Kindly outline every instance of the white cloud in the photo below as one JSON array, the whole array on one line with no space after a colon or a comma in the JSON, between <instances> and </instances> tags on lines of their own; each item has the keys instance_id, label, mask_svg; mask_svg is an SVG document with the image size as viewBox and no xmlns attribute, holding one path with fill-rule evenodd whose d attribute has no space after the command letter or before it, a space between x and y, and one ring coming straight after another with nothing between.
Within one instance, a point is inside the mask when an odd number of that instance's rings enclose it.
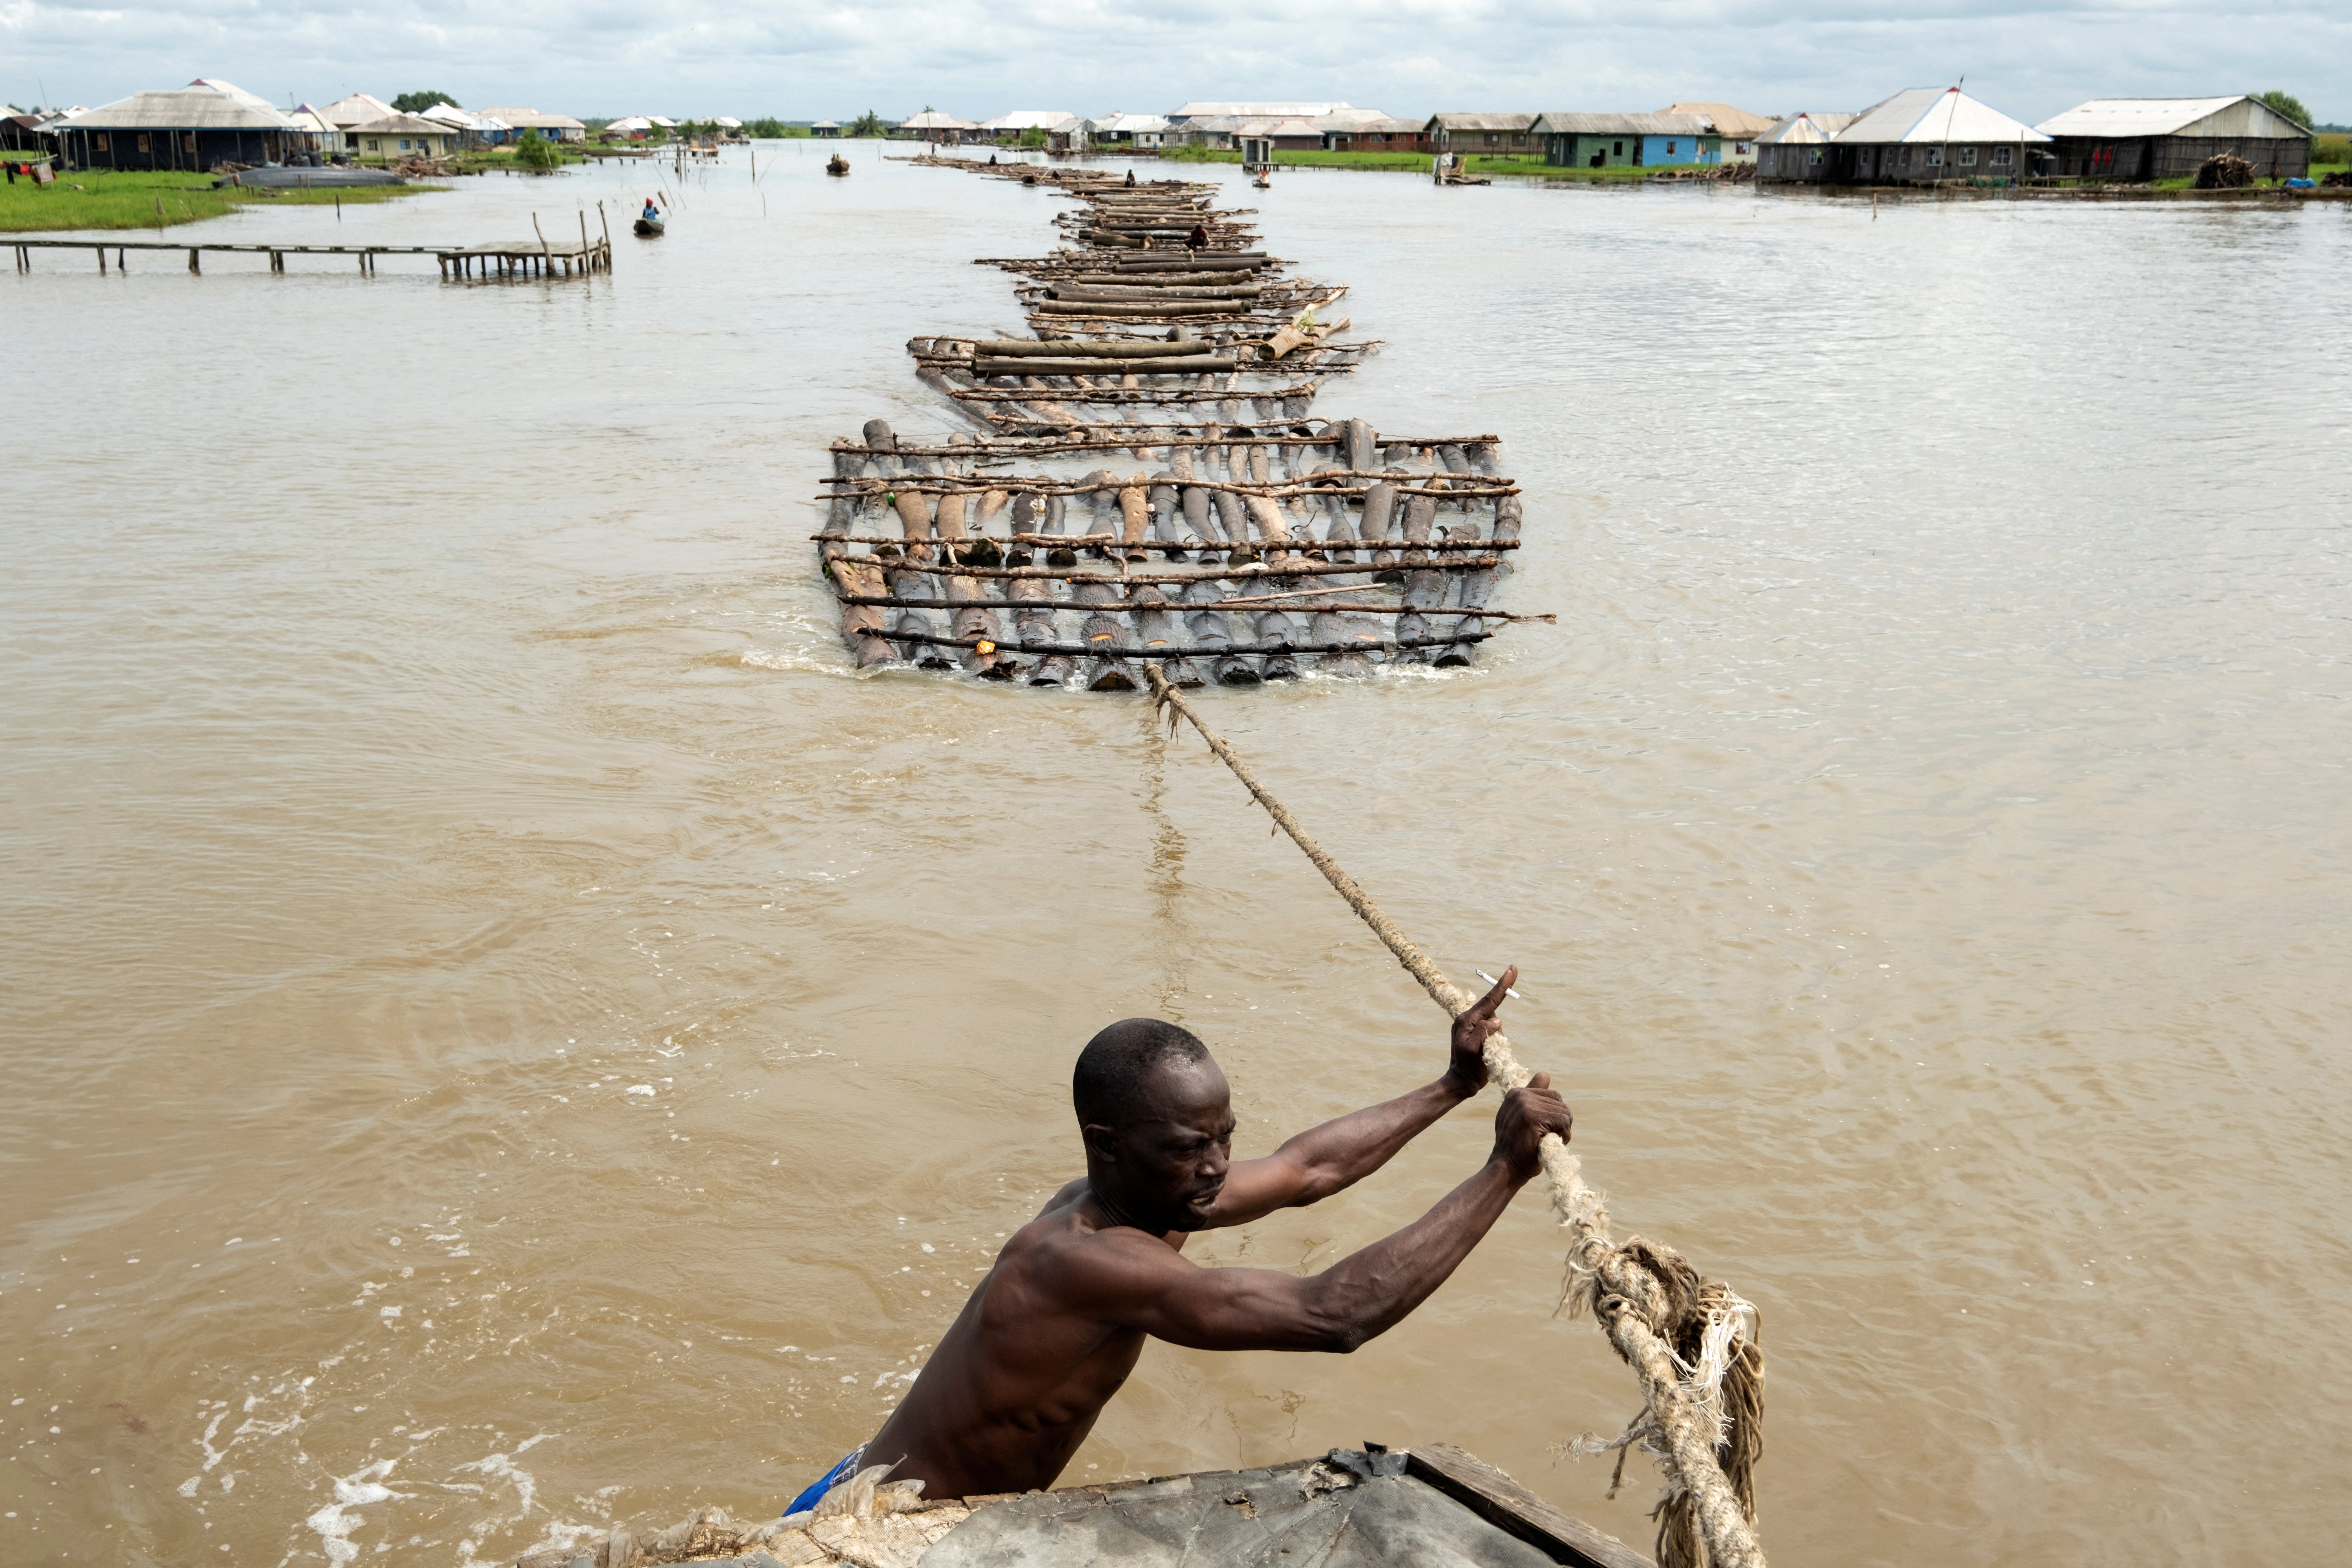
<instances>
[{"instance_id":1,"label":"white cloud","mask_svg":"<svg viewBox=\"0 0 2352 1568\"><path fill-rule=\"evenodd\" d=\"M1412 116L1441 109L1654 109L1674 99L1725 100L1763 112L1860 107L1901 88L1958 79L2003 110L2034 121L2091 96L2197 94L2286 87L2325 119L2352 120L2352 10L2231 11L2152 0L2025 5L2016 0L1936 0L1926 7L1874 0L1819 0L1801 8L1765 0L1707 0L1633 15L1617 0L1573 0L1536 7L1484 0L1203 0L1170 7L1128 0L876 2L851 6L823 0L684 0L352 5L350 0L197 0L171 7L10 0L0 5L0 98L91 103L221 75L278 101L438 88L472 105L522 102L583 115L650 112L845 118L868 108L895 118L929 104L973 118L1042 102L1084 111L1167 110L1189 98L1334 98Z\"/></svg>"}]
</instances>

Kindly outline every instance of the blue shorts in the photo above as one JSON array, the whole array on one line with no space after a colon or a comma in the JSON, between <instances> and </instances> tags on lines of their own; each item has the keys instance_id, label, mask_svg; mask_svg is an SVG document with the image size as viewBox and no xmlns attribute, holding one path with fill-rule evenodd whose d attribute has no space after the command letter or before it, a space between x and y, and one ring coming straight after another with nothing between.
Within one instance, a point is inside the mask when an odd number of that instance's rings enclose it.
<instances>
[{"instance_id":1,"label":"blue shorts","mask_svg":"<svg viewBox=\"0 0 2352 1568\"><path fill-rule=\"evenodd\" d=\"M845 1456L819 1479L796 1497L784 1511L786 1517L814 1509L835 1486L854 1477L860 1468L866 1446L862 1445Z\"/></svg>"}]
</instances>

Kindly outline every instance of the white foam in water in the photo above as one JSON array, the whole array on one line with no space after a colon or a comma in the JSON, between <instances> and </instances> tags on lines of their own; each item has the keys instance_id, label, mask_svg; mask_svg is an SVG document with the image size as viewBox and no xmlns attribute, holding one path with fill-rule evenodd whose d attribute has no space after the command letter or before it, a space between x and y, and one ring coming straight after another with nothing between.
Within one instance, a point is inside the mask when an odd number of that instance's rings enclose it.
<instances>
[{"instance_id":1,"label":"white foam in water","mask_svg":"<svg viewBox=\"0 0 2352 1568\"><path fill-rule=\"evenodd\" d=\"M473 1472L509 1482L513 1487L516 1507L512 1515L484 1517L477 1521L458 1545L461 1563L473 1563L479 1544L497 1526L526 1521L536 1507L536 1478L515 1463L515 1458L555 1435L541 1432L516 1446L510 1452L496 1453L457 1468L457 1473ZM568 1526L551 1520L542 1546L568 1545L577 1539L593 1531L593 1526Z\"/></svg>"},{"instance_id":2,"label":"white foam in water","mask_svg":"<svg viewBox=\"0 0 2352 1568\"><path fill-rule=\"evenodd\" d=\"M357 1559L359 1549L348 1540L352 1528L361 1521L350 1511L372 1504L405 1497L381 1483L399 1461L386 1458L333 1480L334 1500L308 1516L304 1524L320 1535L328 1560L338 1568Z\"/></svg>"}]
</instances>

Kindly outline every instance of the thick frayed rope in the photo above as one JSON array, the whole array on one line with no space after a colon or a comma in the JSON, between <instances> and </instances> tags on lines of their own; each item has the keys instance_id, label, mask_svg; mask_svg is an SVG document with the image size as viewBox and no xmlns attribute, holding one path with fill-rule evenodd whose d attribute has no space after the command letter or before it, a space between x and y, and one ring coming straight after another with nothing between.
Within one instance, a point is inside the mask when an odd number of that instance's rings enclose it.
<instances>
[{"instance_id":1,"label":"thick frayed rope","mask_svg":"<svg viewBox=\"0 0 2352 1568\"><path fill-rule=\"evenodd\" d=\"M1538 1150L1552 1207L1569 1237L1563 1307L1571 1317L1589 1311L1643 1384L1646 1406L1614 1443L1588 1436L1568 1447L1576 1453L1620 1451L1636 1444L1660 1459L1666 1474L1666 1495L1656 1510L1659 1568L1764 1568L1766 1559L1754 1525L1753 1468L1760 1458L1763 1365L1758 1310L1720 1282L1702 1282L1694 1268L1671 1249L1633 1236L1616 1243L1603 1201L1581 1178L1580 1162L1559 1137L1547 1134ZM1145 676L1172 732L1181 715L1407 970L1453 1017L1465 1013L1476 999L1454 985L1255 779L1225 741L1208 728L1160 669L1147 663ZM1505 1091L1523 1087L1532 1075L1517 1059L1505 1035L1490 1036L1483 1052L1489 1074Z\"/></svg>"}]
</instances>

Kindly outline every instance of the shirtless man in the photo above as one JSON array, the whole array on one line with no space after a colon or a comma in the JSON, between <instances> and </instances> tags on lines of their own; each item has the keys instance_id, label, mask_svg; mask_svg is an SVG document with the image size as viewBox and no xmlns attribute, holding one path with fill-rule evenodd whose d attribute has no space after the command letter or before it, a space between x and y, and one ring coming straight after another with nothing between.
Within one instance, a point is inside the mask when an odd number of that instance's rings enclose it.
<instances>
[{"instance_id":1,"label":"shirtless man","mask_svg":"<svg viewBox=\"0 0 2352 1568\"><path fill-rule=\"evenodd\" d=\"M1492 1152L1481 1167L1419 1220L1311 1278L1263 1268L1198 1267L1181 1255L1192 1232L1250 1223L1277 1209L1316 1204L1378 1170L1420 1132L1486 1085L1483 1042L1499 1028L1493 1016L1517 973L1515 968L1454 1025L1448 1068L1432 1084L1294 1136L1265 1159L1231 1162L1234 1121L1226 1080L1200 1040L1171 1023L1135 1018L1108 1026L1084 1048L1074 1075L1074 1100L1087 1150L1087 1175L1066 1185L1002 1249L903 1401L877 1435L794 1501L789 1512L814 1507L828 1488L869 1464L895 1465L891 1479L922 1479L928 1497L945 1498L1050 1488L1136 1363L1148 1335L1199 1349L1352 1352L1402 1320L1448 1278L1538 1169L1538 1142L1547 1131L1570 1136L1571 1113L1541 1074L1503 1100Z\"/></svg>"}]
</instances>

